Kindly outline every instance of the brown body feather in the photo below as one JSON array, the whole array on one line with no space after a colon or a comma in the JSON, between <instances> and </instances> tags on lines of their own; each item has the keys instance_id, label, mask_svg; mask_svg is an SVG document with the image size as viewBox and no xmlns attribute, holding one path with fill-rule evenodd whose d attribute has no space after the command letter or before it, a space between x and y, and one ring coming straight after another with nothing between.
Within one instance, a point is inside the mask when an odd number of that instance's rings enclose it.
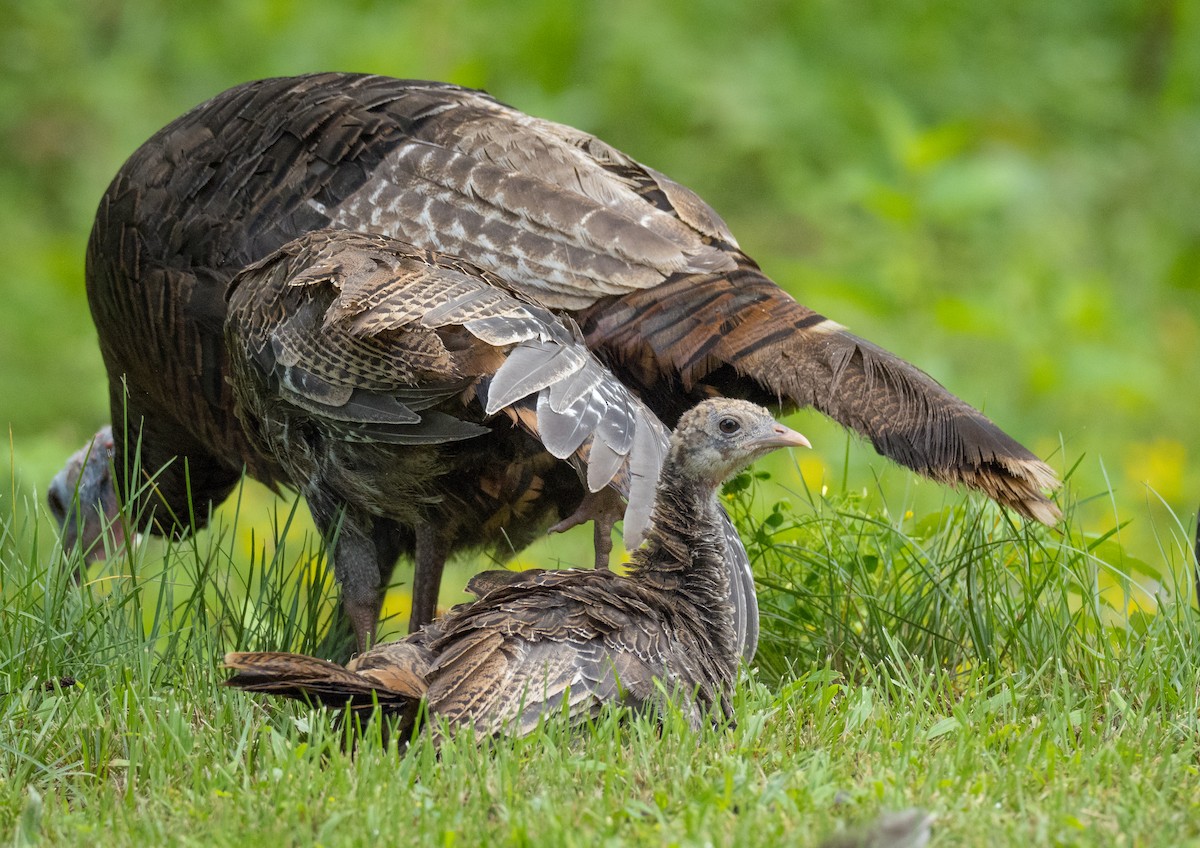
<instances>
[{"instance_id":1,"label":"brown body feather","mask_svg":"<svg viewBox=\"0 0 1200 848\"><path fill-rule=\"evenodd\" d=\"M562 481L563 498L552 500L511 474L512 469L540 468L544 479L561 480L560 459L578 468L577 489L596 492L611 485L627 497L626 534L632 543L646 525L667 433L650 411L594 358L571 325L506 289L502 282L455 258L442 257L383 236L324 229L307 234L246 269L230 286L226 342L237 414L256 456L268 457L285 481L303 493L325 538L337 539L333 565L362 650L371 642L388 570L395 558L390 541L426 527L434 546L499 544L504 527L488 526L501 512L510 525L544 529L579 497Z\"/></svg>"}]
</instances>

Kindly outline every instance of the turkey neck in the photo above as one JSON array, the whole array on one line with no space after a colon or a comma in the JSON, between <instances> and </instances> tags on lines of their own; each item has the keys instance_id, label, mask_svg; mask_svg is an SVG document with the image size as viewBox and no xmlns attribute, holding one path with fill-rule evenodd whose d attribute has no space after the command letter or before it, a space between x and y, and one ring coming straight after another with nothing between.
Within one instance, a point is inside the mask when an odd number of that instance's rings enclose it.
<instances>
[{"instance_id":1,"label":"turkey neck","mask_svg":"<svg viewBox=\"0 0 1200 848\"><path fill-rule=\"evenodd\" d=\"M679 458L680 445L673 443L661 473L646 541L631 557L630 578L646 586L668 593L674 600L694 607L712 645L733 668L737 662L730 591L730 577L716 483L682 474Z\"/></svg>"}]
</instances>

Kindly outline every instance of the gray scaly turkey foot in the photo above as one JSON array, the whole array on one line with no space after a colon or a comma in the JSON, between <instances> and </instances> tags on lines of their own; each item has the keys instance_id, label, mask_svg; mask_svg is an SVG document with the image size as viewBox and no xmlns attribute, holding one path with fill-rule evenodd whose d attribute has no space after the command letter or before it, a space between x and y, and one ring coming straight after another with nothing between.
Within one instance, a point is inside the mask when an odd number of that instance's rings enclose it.
<instances>
[{"instance_id":1,"label":"gray scaly turkey foot","mask_svg":"<svg viewBox=\"0 0 1200 848\"><path fill-rule=\"evenodd\" d=\"M594 541L595 555L594 568L599 569L608 569L612 548L612 533L616 522L622 518L625 510L625 505L618 494L609 487L597 492L588 492L572 514L549 528L549 533L560 533L589 521L594 521Z\"/></svg>"}]
</instances>

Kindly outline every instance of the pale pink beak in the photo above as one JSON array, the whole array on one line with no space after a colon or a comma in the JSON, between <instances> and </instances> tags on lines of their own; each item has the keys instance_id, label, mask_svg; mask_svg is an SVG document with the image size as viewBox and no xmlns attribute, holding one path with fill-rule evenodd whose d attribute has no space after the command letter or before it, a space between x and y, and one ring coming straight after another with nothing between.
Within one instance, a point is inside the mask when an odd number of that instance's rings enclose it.
<instances>
[{"instance_id":1,"label":"pale pink beak","mask_svg":"<svg viewBox=\"0 0 1200 848\"><path fill-rule=\"evenodd\" d=\"M773 427L771 435L763 437L757 440L759 444L769 448L798 447L812 448L809 440L802 434L776 422Z\"/></svg>"}]
</instances>

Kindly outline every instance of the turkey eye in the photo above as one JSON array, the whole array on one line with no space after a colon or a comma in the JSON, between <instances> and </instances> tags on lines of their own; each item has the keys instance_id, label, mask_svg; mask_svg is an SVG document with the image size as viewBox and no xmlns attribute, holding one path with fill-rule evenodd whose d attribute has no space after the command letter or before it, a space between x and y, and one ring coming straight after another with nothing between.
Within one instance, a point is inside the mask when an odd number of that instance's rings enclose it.
<instances>
[{"instance_id":1,"label":"turkey eye","mask_svg":"<svg viewBox=\"0 0 1200 848\"><path fill-rule=\"evenodd\" d=\"M67 511L66 506L63 502L61 495L55 490L51 489L47 494L48 505L54 517L61 522L66 517Z\"/></svg>"},{"instance_id":2,"label":"turkey eye","mask_svg":"<svg viewBox=\"0 0 1200 848\"><path fill-rule=\"evenodd\" d=\"M740 424L736 419L727 417L720 420L718 426L721 433L728 435L735 433L740 429Z\"/></svg>"}]
</instances>

